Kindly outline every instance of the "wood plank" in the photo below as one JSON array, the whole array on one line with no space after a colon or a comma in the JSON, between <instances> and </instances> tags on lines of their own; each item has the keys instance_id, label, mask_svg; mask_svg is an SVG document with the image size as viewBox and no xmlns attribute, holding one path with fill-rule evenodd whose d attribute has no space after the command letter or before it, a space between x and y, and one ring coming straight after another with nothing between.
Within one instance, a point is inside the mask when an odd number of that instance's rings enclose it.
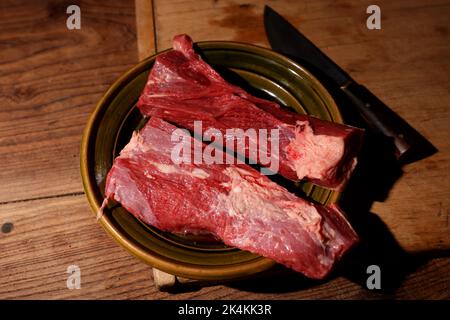
<instances>
[{"instance_id":1,"label":"wood plank","mask_svg":"<svg viewBox=\"0 0 450 320\"><path fill-rule=\"evenodd\" d=\"M81 9L81 30L70 30L66 29L66 9L68 4L64 2L36 1L28 0L17 2L11 10L9 2L2 1L0 5L0 156L1 169L0 203L10 201L70 193L82 192L78 156L82 132L89 115L99 99L118 76L137 62L134 7L132 2L114 1L77 1Z\"/></svg>"},{"instance_id":2,"label":"wood plank","mask_svg":"<svg viewBox=\"0 0 450 320\"><path fill-rule=\"evenodd\" d=\"M239 1L200 1L154 0L154 7L158 49L170 48L172 36L181 33L188 33L195 41L214 40L224 40L241 41L268 46L263 26L262 14L264 5L269 4L297 27L358 81L363 84L432 142L439 152L431 157L403 167L404 174L396 181L387 199L377 199L371 208L364 208L378 215L403 247L412 252L418 252L450 249L450 223L450 128L448 124L450 117L450 87L448 74L450 69L450 49L448 19L450 12L450 0L418 1L381 1L382 30L370 30L366 28L366 9L371 1L286 1L268 2L259 0ZM376 168L382 178L385 173L382 169ZM358 187L369 189L363 185Z\"/></svg>"},{"instance_id":3,"label":"wood plank","mask_svg":"<svg viewBox=\"0 0 450 320\"><path fill-rule=\"evenodd\" d=\"M153 21L153 0L135 0L136 23L138 52L139 60L143 60L155 52L155 38L154 33L155 33Z\"/></svg>"},{"instance_id":4,"label":"wood plank","mask_svg":"<svg viewBox=\"0 0 450 320\"><path fill-rule=\"evenodd\" d=\"M406 276L404 282L395 293L381 294L369 291L359 284L340 276L325 282L313 282L298 276L293 276L235 283L201 288L186 288L187 292L176 294L161 292L156 288L151 278L151 268L129 254L110 238L95 220L95 216L90 209L84 196L77 195L0 205L0 225L7 223L13 224L9 233L0 233L0 299L191 299L299 299L303 298L326 299L350 299L359 298L374 299L395 297L409 299L415 298L444 299L450 298L450 259L438 259L425 263L414 272ZM67 268L71 265L77 265L81 272L81 289L69 290L66 285L68 275ZM387 284L389 280L382 278L382 285Z\"/></svg>"}]
</instances>

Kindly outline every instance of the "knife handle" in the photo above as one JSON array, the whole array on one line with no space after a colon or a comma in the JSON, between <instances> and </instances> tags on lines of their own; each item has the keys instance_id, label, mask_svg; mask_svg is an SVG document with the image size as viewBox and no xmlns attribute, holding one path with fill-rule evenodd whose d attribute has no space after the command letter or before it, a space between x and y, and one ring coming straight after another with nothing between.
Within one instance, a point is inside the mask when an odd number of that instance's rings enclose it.
<instances>
[{"instance_id":1,"label":"knife handle","mask_svg":"<svg viewBox=\"0 0 450 320\"><path fill-rule=\"evenodd\" d=\"M358 112L371 128L377 131L383 135L391 139L395 147L395 155L398 160L408 157L414 151L414 147L422 142L425 138L423 137L403 119L378 99L365 87L354 82L350 82L340 88L353 103Z\"/></svg>"}]
</instances>

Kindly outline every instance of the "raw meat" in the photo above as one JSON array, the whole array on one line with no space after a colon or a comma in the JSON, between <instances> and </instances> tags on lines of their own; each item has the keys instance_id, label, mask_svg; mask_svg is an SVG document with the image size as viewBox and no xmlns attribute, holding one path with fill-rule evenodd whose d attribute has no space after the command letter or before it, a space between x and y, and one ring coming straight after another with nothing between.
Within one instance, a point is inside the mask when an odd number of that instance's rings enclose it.
<instances>
[{"instance_id":1,"label":"raw meat","mask_svg":"<svg viewBox=\"0 0 450 320\"><path fill-rule=\"evenodd\" d=\"M328 274L335 263L344 253L357 242L357 236L337 206L320 206L299 198L247 165L173 163L172 151L180 143L177 139L173 139L174 131L181 129L153 116L140 131L134 133L132 138L116 159L107 177L105 191L106 197L104 205L111 199L119 202L132 214L146 223L168 232L177 233L210 233L221 239L225 244L255 253L272 259L312 278L323 278ZM184 142L193 145L193 138L185 132ZM216 150L219 156L223 156L222 151Z\"/></svg>"},{"instance_id":2,"label":"raw meat","mask_svg":"<svg viewBox=\"0 0 450 320\"><path fill-rule=\"evenodd\" d=\"M203 133L212 127L223 132L225 146L233 146L235 137L226 134L226 129L235 128L244 129L279 129L279 156L274 157L279 165L278 173L291 180L307 179L323 187L339 190L344 186L356 164L356 156L362 139L363 131L357 128L325 121L312 117L291 112L281 108L278 104L252 96L240 88L227 83L220 75L194 52L192 41L186 34L174 37L173 50L158 56L150 74L145 88L138 102L138 106L144 115L155 116L193 131L195 121L201 120ZM249 149L249 140L245 141L244 156L263 165L267 165L259 157L260 153L252 153ZM271 152L271 143L261 152Z\"/></svg>"}]
</instances>

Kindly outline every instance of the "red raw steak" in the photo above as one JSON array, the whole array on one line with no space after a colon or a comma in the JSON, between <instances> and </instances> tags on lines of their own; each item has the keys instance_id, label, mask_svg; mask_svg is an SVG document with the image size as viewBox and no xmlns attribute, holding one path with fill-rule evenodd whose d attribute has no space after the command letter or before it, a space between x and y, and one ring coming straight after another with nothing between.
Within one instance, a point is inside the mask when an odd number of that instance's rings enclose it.
<instances>
[{"instance_id":1,"label":"red raw steak","mask_svg":"<svg viewBox=\"0 0 450 320\"><path fill-rule=\"evenodd\" d=\"M172 140L174 130L181 130L153 116L140 131L134 133L132 138L116 159L107 177L105 191L106 197L104 205L111 199L119 202L132 214L146 223L162 230L174 233L210 233L221 239L225 244L255 253L272 259L312 278L323 278L328 274L337 260L351 247L357 242L357 236L338 207L334 205L328 206L320 206L299 198L247 165L173 163L171 155L178 142ZM183 141L193 143L193 138L186 134ZM221 155L221 151L215 150Z\"/></svg>"},{"instance_id":2,"label":"red raw steak","mask_svg":"<svg viewBox=\"0 0 450 320\"><path fill-rule=\"evenodd\" d=\"M158 56L150 74L145 88L138 102L138 106L144 115L155 116L193 131L195 121L201 120L203 132L212 128L220 130L225 138L224 145L229 146L234 144L235 137L226 134L227 129L237 128L245 130L252 129L279 129L278 173L291 180L307 179L321 186L337 190L341 189L347 181L357 162L356 157L362 140L363 130L345 125L333 123L282 109L278 104L252 96L240 88L228 83L193 50L192 40L186 34L174 37L173 50ZM264 165L258 155L249 151L249 144L247 139L243 156ZM271 151L271 144L268 145L264 150Z\"/></svg>"}]
</instances>

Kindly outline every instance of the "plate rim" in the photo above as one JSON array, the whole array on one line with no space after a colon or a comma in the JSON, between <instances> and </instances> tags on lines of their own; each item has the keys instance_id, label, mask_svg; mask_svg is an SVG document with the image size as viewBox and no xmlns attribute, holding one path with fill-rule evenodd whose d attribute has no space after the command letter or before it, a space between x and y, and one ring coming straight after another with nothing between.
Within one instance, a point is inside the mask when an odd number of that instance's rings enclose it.
<instances>
[{"instance_id":1,"label":"plate rim","mask_svg":"<svg viewBox=\"0 0 450 320\"><path fill-rule=\"evenodd\" d=\"M126 234L122 234L114 224L107 216L103 216L97 219L101 226L117 242L129 252L151 266L160 270L174 275L193 279L208 280L220 280L241 278L265 271L276 265L276 261L263 257L258 257L249 261L221 266L208 266L194 265L182 262L176 261L149 250L145 250L128 238ZM114 82L103 95L94 108L83 131L80 147L80 169L84 191L92 211L96 215L101 205L98 201L96 189L98 189L90 164L92 159L92 138L95 137L96 126L106 110L105 106L115 97L114 93L119 91L138 73L142 73L149 62L154 60L158 56L173 49L169 48L150 56L139 62L121 75ZM298 63L272 50L257 45L233 41L202 41L194 43L202 49L231 49L254 53L269 59L277 59L288 63L297 68L320 90L320 95L337 111L332 115L334 122L343 123L342 115L334 99L321 82L306 69ZM337 202L341 193L334 193L327 201Z\"/></svg>"}]
</instances>

